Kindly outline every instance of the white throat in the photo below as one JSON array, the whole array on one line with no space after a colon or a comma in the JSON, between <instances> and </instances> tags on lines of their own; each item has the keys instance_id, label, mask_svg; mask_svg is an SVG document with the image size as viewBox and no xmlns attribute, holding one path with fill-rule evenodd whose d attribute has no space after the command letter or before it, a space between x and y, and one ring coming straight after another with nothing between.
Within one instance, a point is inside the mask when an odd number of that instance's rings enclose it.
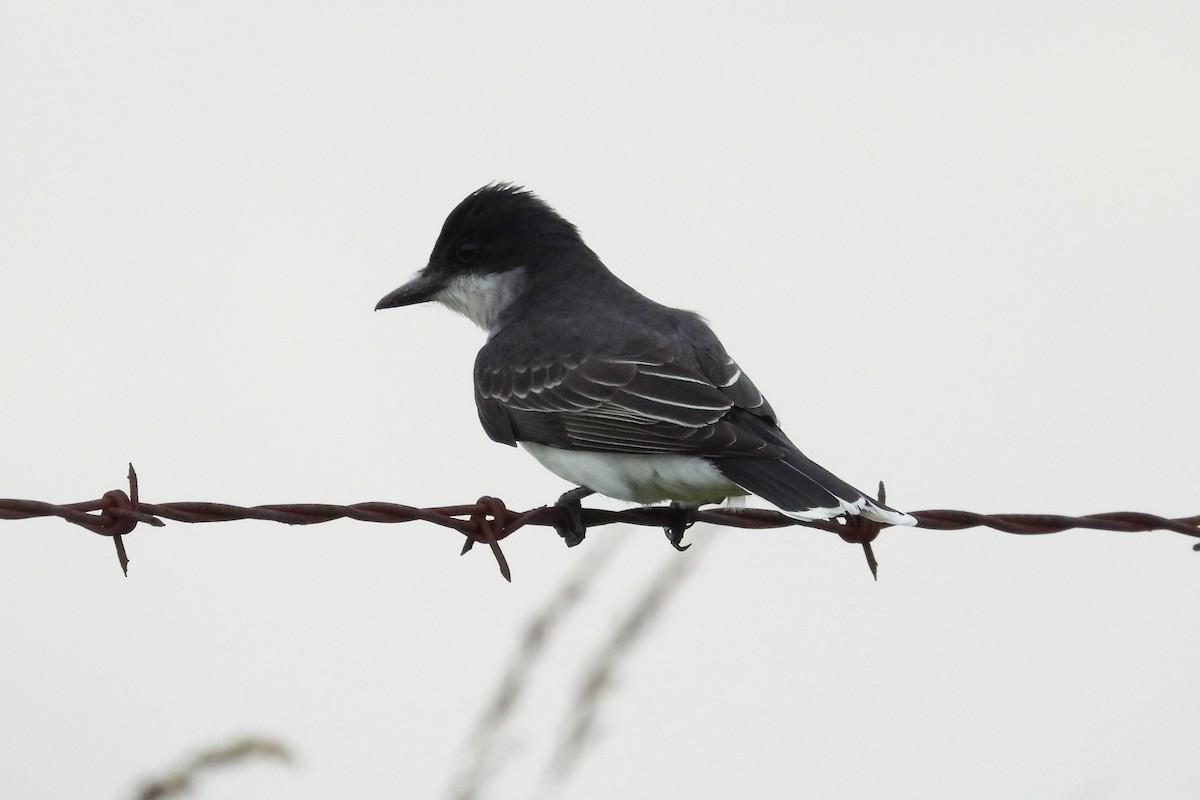
<instances>
[{"instance_id":1,"label":"white throat","mask_svg":"<svg viewBox=\"0 0 1200 800\"><path fill-rule=\"evenodd\" d=\"M473 274L458 276L436 295L434 299L466 317L493 336L496 331L497 322L505 310L523 291L527 283L527 275L524 266L503 272L483 275Z\"/></svg>"}]
</instances>

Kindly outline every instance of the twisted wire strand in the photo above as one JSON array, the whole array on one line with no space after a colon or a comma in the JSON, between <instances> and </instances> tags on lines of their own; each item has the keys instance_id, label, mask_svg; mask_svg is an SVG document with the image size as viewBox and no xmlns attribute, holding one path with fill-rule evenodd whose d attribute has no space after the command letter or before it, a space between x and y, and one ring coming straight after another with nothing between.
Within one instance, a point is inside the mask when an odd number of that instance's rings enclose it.
<instances>
[{"instance_id":1,"label":"twisted wire strand","mask_svg":"<svg viewBox=\"0 0 1200 800\"><path fill-rule=\"evenodd\" d=\"M477 542L489 544L504 577L511 580L510 571L498 542L525 526L552 526L568 522L565 509L545 506L521 512L510 511L500 499L484 496L473 504L424 508L378 501L346 505L305 503L245 506L208 502L145 503L139 500L136 471L129 465L129 491L111 490L97 500L63 504L21 499L0 499L0 521L54 516L114 539L122 570L127 574L128 562L122 538L140 523L163 527L163 519L187 523L207 523L240 520L260 520L292 525L320 524L343 518L376 523L423 521L454 530L465 537L464 554ZM1077 529L1129 532L1169 531L1200 539L1200 515L1172 519L1144 512L1119 511L1074 517L1054 514L984 514L947 508L910 512L922 529L944 531L983 527L1017 535L1043 535ZM695 512L694 521L746 529L768 529L796 526L817 528L838 534L845 541L862 544L873 573L878 568L869 545L886 526L858 517L840 521L800 521L771 510L715 508ZM678 523L678 512L668 507L644 507L618 511L584 508L581 519L588 528L618 523L663 528ZM1192 550L1200 551L1200 542Z\"/></svg>"}]
</instances>

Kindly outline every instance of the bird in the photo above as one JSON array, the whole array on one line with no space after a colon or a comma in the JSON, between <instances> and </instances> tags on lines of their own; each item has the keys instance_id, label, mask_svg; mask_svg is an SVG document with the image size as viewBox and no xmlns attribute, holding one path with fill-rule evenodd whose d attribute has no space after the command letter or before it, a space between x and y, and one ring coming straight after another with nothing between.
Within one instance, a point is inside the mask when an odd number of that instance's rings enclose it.
<instances>
[{"instance_id":1,"label":"bird","mask_svg":"<svg viewBox=\"0 0 1200 800\"><path fill-rule=\"evenodd\" d=\"M568 521L554 525L569 547L579 544L585 537L580 500L594 493L643 505L668 501L680 516L665 531L677 550L697 508L755 494L794 519L813 521L860 517L884 525L915 525L916 519L868 496L811 460L785 435L770 404L699 314L656 303L617 277L585 243L578 230L535 193L514 183L490 183L468 195L446 218L426 266L377 302L376 311L435 301L465 316L488 334L474 364L475 399L480 422L492 441L523 448L548 470L576 486L557 500Z\"/></svg>"}]
</instances>

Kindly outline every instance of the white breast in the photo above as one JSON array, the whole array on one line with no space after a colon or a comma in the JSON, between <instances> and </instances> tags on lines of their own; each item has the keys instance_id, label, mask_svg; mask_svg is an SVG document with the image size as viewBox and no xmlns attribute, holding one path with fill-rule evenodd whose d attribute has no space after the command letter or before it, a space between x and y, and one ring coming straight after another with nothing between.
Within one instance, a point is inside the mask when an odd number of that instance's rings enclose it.
<instances>
[{"instance_id":1,"label":"white breast","mask_svg":"<svg viewBox=\"0 0 1200 800\"><path fill-rule=\"evenodd\" d=\"M706 459L696 456L676 454L624 454L591 452L561 449L522 441L521 446L550 471L577 486L584 486L609 497L644 504L670 500L692 503L719 503L729 496L746 496L745 490L728 480Z\"/></svg>"}]
</instances>

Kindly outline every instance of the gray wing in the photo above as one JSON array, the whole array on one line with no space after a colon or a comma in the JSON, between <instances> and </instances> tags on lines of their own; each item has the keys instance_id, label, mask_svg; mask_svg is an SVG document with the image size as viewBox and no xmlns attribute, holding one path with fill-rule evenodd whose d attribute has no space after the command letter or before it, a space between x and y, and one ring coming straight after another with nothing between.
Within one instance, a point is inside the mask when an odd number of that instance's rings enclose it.
<instances>
[{"instance_id":1,"label":"gray wing","mask_svg":"<svg viewBox=\"0 0 1200 800\"><path fill-rule=\"evenodd\" d=\"M482 356L476 365L476 400L481 422L491 439L512 445L523 440L562 448L621 453L687 453L699 455L780 458L784 451L753 430L735 422L740 413L749 413L773 424L774 415L760 393L723 351L698 354L693 367L669 351L630 348L636 355L555 356L524 365Z\"/></svg>"}]
</instances>

